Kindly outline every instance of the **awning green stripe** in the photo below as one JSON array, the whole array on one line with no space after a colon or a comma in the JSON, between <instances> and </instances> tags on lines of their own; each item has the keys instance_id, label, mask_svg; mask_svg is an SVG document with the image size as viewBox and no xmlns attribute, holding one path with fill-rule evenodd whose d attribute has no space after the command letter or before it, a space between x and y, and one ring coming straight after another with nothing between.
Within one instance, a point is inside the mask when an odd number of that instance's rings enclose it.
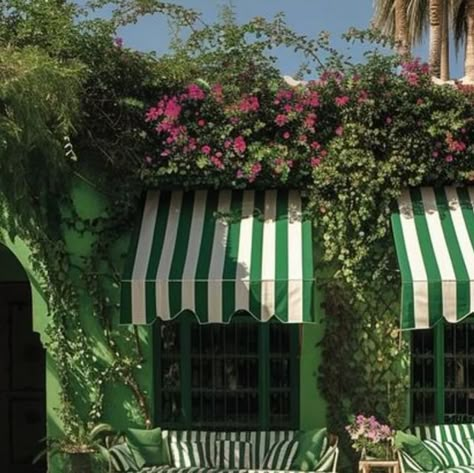
<instances>
[{"instance_id":1,"label":"awning green stripe","mask_svg":"<svg viewBox=\"0 0 474 473\"><path fill-rule=\"evenodd\" d=\"M124 273L121 296L121 323L150 323L157 317L166 319L175 317L185 311L193 312L201 323L214 322L228 323L235 311L246 311L259 320L274 316L282 321L294 322L313 321L312 302L314 288L311 231L311 223L302 218L300 195L294 191L271 191L271 193L255 191L232 191L160 192L154 191L148 195L141 223L132 241Z\"/></svg>"},{"instance_id":2,"label":"awning green stripe","mask_svg":"<svg viewBox=\"0 0 474 473\"><path fill-rule=\"evenodd\" d=\"M451 323L468 316L473 310L474 300L474 217L472 201L472 189L466 188L444 187L446 188L417 188L403 193L399 203L399 211L394 213L391 218L393 232L402 279L402 312L401 329L424 328L433 325L443 317ZM428 312L429 318L423 318Z\"/></svg>"},{"instance_id":3,"label":"awning green stripe","mask_svg":"<svg viewBox=\"0 0 474 473\"><path fill-rule=\"evenodd\" d=\"M289 255L288 240L288 191L281 191L277 198L276 229L275 262L276 260L275 271L275 311L281 321L288 321L288 259Z\"/></svg>"}]
</instances>

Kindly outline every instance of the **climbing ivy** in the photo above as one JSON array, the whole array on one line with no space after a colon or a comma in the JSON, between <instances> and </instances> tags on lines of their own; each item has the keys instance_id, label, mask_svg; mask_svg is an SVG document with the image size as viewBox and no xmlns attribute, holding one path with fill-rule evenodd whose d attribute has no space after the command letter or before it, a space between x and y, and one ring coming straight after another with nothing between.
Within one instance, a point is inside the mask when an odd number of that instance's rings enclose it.
<instances>
[{"instance_id":1,"label":"climbing ivy","mask_svg":"<svg viewBox=\"0 0 474 473\"><path fill-rule=\"evenodd\" d=\"M295 187L303 189L308 202L307 209L322 240L322 257L332 281L325 287L327 315L320 386L329 403L329 425L341 432L349 414L362 410L401 426L407 382L406 347L398 338L397 309L393 296L399 288L388 217L403 186L470 182L473 175L473 103L471 91L433 85L426 66L415 60L368 51L364 64L352 64L331 48L326 34L313 40L294 33L280 15L270 22L260 18L238 27L230 10L225 10L221 23L203 26L198 15L162 1L95 1L93 9L111 2L115 9L111 20L92 19L70 2L11 0L0 8L0 225L27 242L49 306L48 349L57 366L61 392L61 414L68 443L84 446L91 424L102 420L105 389L118 382L131 390L145 424L151 426L150 405L136 378L143 362L139 338L132 328L117 328L112 320L117 312L116 301L109 299L110 287L118 288L120 269L110 251L129 230L133 216L138 211L141 193L150 187ZM170 52L162 57L131 51L116 34L117 28L153 11L171 15L179 28L192 26L186 41L178 32ZM303 74L314 74L315 81L293 88L283 81L271 51L274 46L288 46L304 56ZM81 217L71 193L77 179L86 181L104 196L105 208L97 218ZM104 356L98 356L81 315L81 293L86 292L92 300L89 317L101 328ZM72 231L90 240L90 252L79 261L68 251L67 234ZM378 33L351 31L348 40L383 41ZM70 277L79 275L84 287L74 287Z\"/></svg>"}]
</instances>

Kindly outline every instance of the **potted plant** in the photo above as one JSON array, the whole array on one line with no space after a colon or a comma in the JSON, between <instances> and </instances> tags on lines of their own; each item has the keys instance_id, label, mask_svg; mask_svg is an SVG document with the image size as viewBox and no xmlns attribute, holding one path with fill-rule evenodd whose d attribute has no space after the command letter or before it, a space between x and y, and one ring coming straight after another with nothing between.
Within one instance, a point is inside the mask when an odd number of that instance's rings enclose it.
<instances>
[{"instance_id":1,"label":"potted plant","mask_svg":"<svg viewBox=\"0 0 474 473\"><path fill-rule=\"evenodd\" d=\"M101 464L104 470L108 468L110 472L110 464L108 450L113 444L117 442L119 436L115 433L110 425L102 423L95 426L89 431L84 431L72 438L50 439L46 439L46 448L36 456L33 462L34 464L42 457L47 454L52 456L59 455L63 458L65 463L64 468L64 473L95 473L97 471L97 465Z\"/></svg>"},{"instance_id":2,"label":"potted plant","mask_svg":"<svg viewBox=\"0 0 474 473\"><path fill-rule=\"evenodd\" d=\"M374 416L367 417L361 414L353 417L351 424L347 425L346 429L350 436L353 449L361 454L361 460L377 459L380 460L393 460L394 452L393 446L394 442L394 431L389 425L380 423Z\"/></svg>"}]
</instances>

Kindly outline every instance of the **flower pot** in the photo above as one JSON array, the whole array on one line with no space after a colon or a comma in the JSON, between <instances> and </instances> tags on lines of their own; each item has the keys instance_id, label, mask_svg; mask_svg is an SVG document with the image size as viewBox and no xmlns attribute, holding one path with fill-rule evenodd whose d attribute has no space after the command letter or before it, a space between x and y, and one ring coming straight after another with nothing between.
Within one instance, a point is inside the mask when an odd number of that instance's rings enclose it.
<instances>
[{"instance_id":1,"label":"flower pot","mask_svg":"<svg viewBox=\"0 0 474 473\"><path fill-rule=\"evenodd\" d=\"M70 473L94 473L93 468L93 454L89 453L70 453L64 454L67 464L68 468L66 471Z\"/></svg>"}]
</instances>

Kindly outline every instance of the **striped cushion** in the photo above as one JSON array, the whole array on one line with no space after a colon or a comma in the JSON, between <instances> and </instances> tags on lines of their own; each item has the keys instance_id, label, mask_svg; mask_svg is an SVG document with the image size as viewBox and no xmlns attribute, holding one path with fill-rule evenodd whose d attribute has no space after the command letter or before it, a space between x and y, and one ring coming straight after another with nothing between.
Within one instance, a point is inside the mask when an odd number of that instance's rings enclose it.
<instances>
[{"instance_id":1,"label":"striped cushion","mask_svg":"<svg viewBox=\"0 0 474 473\"><path fill-rule=\"evenodd\" d=\"M207 450L203 442L195 441L180 440L174 441L174 440L170 442L170 447L171 459L174 467L179 468L187 468L191 467L208 468L212 467L212 461L208 454Z\"/></svg>"},{"instance_id":2,"label":"striped cushion","mask_svg":"<svg viewBox=\"0 0 474 473\"><path fill-rule=\"evenodd\" d=\"M333 471L334 463L336 460L338 451L337 446L329 446L325 452L323 451L322 455L319 462L316 466L315 471L320 472L328 472Z\"/></svg>"},{"instance_id":3,"label":"striped cushion","mask_svg":"<svg viewBox=\"0 0 474 473\"><path fill-rule=\"evenodd\" d=\"M262 468L272 470L290 470L293 461L296 455L298 447L298 440L288 440L286 441L278 442L271 447L264 459Z\"/></svg>"},{"instance_id":4,"label":"striped cushion","mask_svg":"<svg viewBox=\"0 0 474 473\"><path fill-rule=\"evenodd\" d=\"M424 440L423 442L426 447L431 454L435 459L438 464L444 469L449 467L450 463L448 458L443 447L442 442L435 440Z\"/></svg>"},{"instance_id":5,"label":"striped cushion","mask_svg":"<svg viewBox=\"0 0 474 473\"><path fill-rule=\"evenodd\" d=\"M455 442L450 441L446 441L441 443L449 463L449 467L466 466L471 465L471 456L468 450L463 444Z\"/></svg>"},{"instance_id":6,"label":"striped cushion","mask_svg":"<svg viewBox=\"0 0 474 473\"><path fill-rule=\"evenodd\" d=\"M408 472L422 472L423 468L407 453L403 451L400 451L402 466L403 464L403 471Z\"/></svg>"},{"instance_id":7,"label":"striped cushion","mask_svg":"<svg viewBox=\"0 0 474 473\"><path fill-rule=\"evenodd\" d=\"M223 440L216 443L216 455L214 465L216 468L233 469L251 469L253 464L252 457L252 450L250 442L246 442L227 440Z\"/></svg>"}]
</instances>

